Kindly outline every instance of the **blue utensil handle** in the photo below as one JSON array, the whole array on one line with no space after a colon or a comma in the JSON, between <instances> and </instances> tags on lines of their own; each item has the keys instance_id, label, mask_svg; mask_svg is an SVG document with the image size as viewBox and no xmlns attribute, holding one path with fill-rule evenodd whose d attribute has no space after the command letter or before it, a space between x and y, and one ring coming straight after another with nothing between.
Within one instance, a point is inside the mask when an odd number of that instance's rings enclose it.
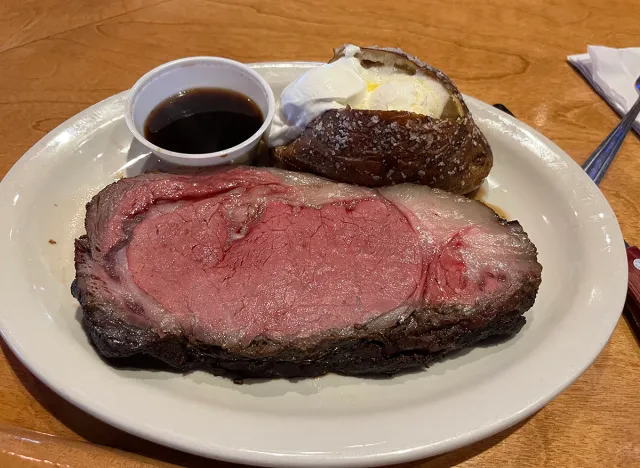
<instances>
[{"instance_id":1,"label":"blue utensil handle","mask_svg":"<svg viewBox=\"0 0 640 468\"><path fill-rule=\"evenodd\" d=\"M640 110L640 98L621 121L611 132L589 157L582 166L585 171L596 184L599 184L607 171L635 120Z\"/></svg>"}]
</instances>

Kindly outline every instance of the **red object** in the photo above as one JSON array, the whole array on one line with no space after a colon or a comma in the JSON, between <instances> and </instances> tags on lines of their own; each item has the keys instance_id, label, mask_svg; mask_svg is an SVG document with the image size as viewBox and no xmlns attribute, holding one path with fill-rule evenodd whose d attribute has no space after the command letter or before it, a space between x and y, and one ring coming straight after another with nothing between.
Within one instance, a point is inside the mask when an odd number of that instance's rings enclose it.
<instances>
[{"instance_id":1,"label":"red object","mask_svg":"<svg viewBox=\"0 0 640 468\"><path fill-rule=\"evenodd\" d=\"M640 341L640 248L633 246L627 249L628 266L629 270L628 292L625 307L625 314L631 326L634 330L637 339Z\"/></svg>"}]
</instances>

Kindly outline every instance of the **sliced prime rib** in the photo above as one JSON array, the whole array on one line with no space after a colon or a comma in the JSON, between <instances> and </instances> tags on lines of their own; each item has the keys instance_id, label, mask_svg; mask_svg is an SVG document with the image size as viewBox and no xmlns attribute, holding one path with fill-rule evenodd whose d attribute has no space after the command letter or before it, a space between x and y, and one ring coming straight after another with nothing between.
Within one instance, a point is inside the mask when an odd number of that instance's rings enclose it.
<instances>
[{"instance_id":1,"label":"sliced prime rib","mask_svg":"<svg viewBox=\"0 0 640 468\"><path fill-rule=\"evenodd\" d=\"M147 174L117 181L101 191L87 204L86 234L75 242L76 278L71 290L82 306L84 326L98 351L107 358L148 355L184 371L197 368L236 378L313 376L331 372L346 374L392 374L405 369L426 366L450 352L494 335L514 335L526 322L522 314L532 306L542 277L535 247L517 222L506 222L480 202L421 186L407 184L375 190L331 182L319 177L273 169L237 166L197 175Z\"/></svg>"}]
</instances>

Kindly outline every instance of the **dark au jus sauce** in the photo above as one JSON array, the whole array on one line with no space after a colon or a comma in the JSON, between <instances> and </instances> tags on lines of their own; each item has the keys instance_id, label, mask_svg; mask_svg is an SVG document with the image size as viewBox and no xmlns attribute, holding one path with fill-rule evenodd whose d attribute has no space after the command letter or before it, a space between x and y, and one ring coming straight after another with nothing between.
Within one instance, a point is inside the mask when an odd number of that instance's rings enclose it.
<instances>
[{"instance_id":1,"label":"dark au jus sauce","mask_svg":"<svg viewBox=\"0 0 640 468\"><path fill-rule=\"evenodd\" d=\"M220 88L198 88L179 93L166 99L152 111L145 122L144 135L147 140L164 149L177 152L195 154L209 153L228 149L250 138L263 124L264 118L260 109L249 97L238 92Z\"/></svg>"}]
</instances>

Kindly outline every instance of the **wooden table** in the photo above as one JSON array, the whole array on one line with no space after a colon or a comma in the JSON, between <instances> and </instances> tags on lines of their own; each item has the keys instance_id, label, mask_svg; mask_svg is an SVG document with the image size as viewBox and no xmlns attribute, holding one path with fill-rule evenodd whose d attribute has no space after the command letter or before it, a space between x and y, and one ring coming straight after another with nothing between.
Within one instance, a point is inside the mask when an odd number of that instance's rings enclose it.
<instances>
[{"instance_id":1,"label":"wooden table","mask_svg":"<svg viewBox=\"0 0 640 468\"><path fill-rule=\"evenodd\" d=\"M60 123L90 105L131 86L141 74L162 62L189 55L222 55L246 62L276 60L327 60L333 46L347 42L399 46L446 71L463 92L490 103L503 102L522 120L540 130L581 163L618 121L618 117L566 62L566 55L584 52L588 43L618 47L640 46L640 11L624 0L573 0L568 2L483 0L432 1L400 0L352 0L346 3L317 0L267 2L258 0L3 0L0 9L0 175L4 175L29 147ZM570 388L532 418L494 437L448 454L410 465L424 467L640 467L640 349L623 319L595 364ZM114 429L71 406L40 383L3 344L0 366L0 424L0 461L1 466L40 466L38 458L78 466L164 466L160 461L191 466L224 466L149 443ZM629 137L601 187L618 216L626 240L640 244L640 141L635 133ZM59 436L54 438L30 434L43 442L37 446L20 439L15 426ZM83 444L83 440L153 458L146 459Z\"/></svg>"}]
</instances>

